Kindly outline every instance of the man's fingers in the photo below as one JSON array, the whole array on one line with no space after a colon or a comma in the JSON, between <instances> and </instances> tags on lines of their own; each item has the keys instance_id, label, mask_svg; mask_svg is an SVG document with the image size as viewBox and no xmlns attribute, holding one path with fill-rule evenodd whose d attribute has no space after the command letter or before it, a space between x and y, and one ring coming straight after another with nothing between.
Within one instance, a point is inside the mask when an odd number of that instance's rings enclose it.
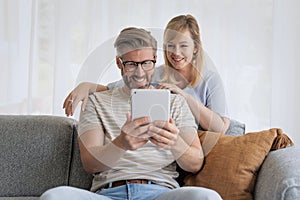
<instances>
[{"instance_id":1,"label":"man's fingers","mask_svg":"<svg viewBox=\"0 0 300 200\"><path fill-rule=\"evenodd\" d=\"M165 121L156 121L152 123L154 124L153 125L162 129L165 129L173 133L178 133L179 131L175 124L176 123L171 123L171 120L170 123Z\"/></svg>"},{"instance_id":2,"label":"man's fingers","mask_svg":"<svg viewBox=\"0 0 300 200\"><path fill-rule=\"evenodd\" d=\"M150 117L141 117L139 118L138 118L133 121L133 125L135 128L141 126L149 124L151 122Z\"/></svg>"},{"instance_id":3,"label":"man's fingers","mask_svg":"<svg viewBox=\"0 0 300 200\"><path fill-rule=\"evenodd\" d=\"M150 126L149 129L149 134L153 137L157 139L159 140L157 141L161 141L161 138L165 138L169 140L173 140L174 138L174 134L171 132L167 130L159 128L154 126Z\"/></svg>"},{"instance_id":4,"label":"man's fingers","mask_svg":"<svg viewBox=\"0 0 300 200\"><path fill-rule=\"evenodd\" d=\"M150 124L150 120L149 117L144 117L136 119L133 121L131 121L131 116L128 112L126 115L127 120L125 124L122 129L123 132L129 135L134 137L138 137L142 135L147 132Z\"/></svg>"}]
</instances>

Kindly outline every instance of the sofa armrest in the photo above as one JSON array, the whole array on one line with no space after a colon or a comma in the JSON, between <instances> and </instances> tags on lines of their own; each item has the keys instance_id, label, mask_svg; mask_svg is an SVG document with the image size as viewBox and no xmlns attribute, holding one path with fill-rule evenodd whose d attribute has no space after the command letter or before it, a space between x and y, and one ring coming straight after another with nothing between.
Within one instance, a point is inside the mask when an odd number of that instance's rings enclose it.
<instances>
[{"instance_id":1,"label":"sofa armrest","mask_svg":"<svg viewBox=\"0 0 300 200\"><path fill-rule=\"evenodd\" d=\"M254 196L256 200L282 199L289 200L300 199L300 147L288 147L288 148L272 151L269 153L260 169L257 179L255 189Z\"/></svg>"}]
</instances>

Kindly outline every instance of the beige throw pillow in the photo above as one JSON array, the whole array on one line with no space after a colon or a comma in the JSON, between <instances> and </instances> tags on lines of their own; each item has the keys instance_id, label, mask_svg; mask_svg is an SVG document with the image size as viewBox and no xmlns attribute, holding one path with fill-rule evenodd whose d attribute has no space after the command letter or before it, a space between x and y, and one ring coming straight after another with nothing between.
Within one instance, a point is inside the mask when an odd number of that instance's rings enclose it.
<instances>
[{"instance_id":1,"label":"beige throw pillow","mask_svg":"<svg viewBox=\"0 0 300 200\"><path fill-rule=\"evenodd\" d=\"M196 174L191 174L185 177L184 182L184 186L199 186L212 189L218 192L224 200L253 199L253 192L257 174L262 163L269 152L275 139L278 135L278 131L283 132L279 129L271 129L258 132L249 133L239 136L232 136L224 135L219 133L199 131L198 133L206 156L203 168Z\"/></svg>"}]
</instances>

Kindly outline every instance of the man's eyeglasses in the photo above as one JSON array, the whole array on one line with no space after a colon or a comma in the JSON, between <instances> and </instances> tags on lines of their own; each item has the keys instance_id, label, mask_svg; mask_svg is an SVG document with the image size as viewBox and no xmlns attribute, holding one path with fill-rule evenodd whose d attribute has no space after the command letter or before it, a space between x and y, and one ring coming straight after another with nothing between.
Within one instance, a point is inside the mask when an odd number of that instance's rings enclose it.
<instances>
[{"instance_id":1,"label":"man's eyeglasses","mask_svg":"<svg viewBox=\"0 0 300 200\"><path fill-rule=\"evenodd\" d=\"M155 65L156 61L157 60L147 60L140 62L128 61L124 61L124 62L120 59L124 68L126 71L130 71L131 72L136 70L140 63L141 65L141 66L144 71L148 71L153 69Z\"/></svg>"}]
</instances>

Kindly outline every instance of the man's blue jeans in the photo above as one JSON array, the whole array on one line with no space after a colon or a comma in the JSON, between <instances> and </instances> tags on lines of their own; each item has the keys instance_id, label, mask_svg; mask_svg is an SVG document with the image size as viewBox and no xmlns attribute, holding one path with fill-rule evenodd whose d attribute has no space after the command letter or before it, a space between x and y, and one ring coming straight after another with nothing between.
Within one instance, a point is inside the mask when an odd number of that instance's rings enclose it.
<instances>
[{"instance_id":1,"label":"man's blue jeans","mask_svg":"<svg viewBox=\"0 0 300 200\"><path fill-rule=\"evenodd\" d=\"M40 200L63 200L67 199L78 200L134 200L200 200L198 199L204 200L208 199L213 200L218 200L222 199L218 193L212 190L204 188L198 187L183 187L175 189L171 189L163 186L152 184L127 184L118 187L105 189L100 190L95 193L85 190L67 186L62 186L51 189L47 191L41 196Z\"/></svg>"}]
</instances>

